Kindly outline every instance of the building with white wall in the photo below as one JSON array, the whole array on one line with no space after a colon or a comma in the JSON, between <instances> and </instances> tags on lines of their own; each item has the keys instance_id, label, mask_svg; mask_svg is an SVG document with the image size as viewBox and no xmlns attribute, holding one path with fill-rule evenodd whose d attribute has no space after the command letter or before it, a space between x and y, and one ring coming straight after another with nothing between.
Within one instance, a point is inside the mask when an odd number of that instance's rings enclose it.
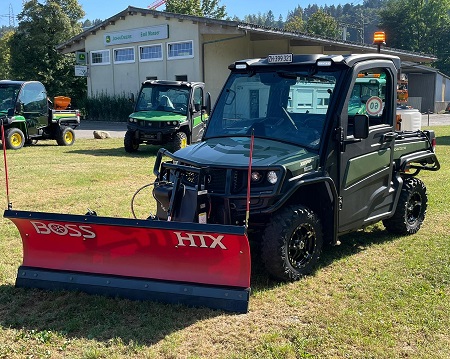
<instances>
[{"instance_id":1,"label":"building with white wall","mask_svg":"<svg viewBox=\"0 0 450 359\"><path fill-rule=\"evenodd\" d=\"M225 20L220 20L130 7L61 44L57 48L61 53L86 52L88 70L87 84L89 97L99 94L117 95L137 93L142 82L147 79L201 81L206 83L206 88L211 94L214 102L228 74L228 65L238 59L265 57L269 54L279 53L309 54L313 53L336 54L376 52L376 46L326 38L309 34L289 32L279 29L266 28L255 25ZM415 53L389 48L383 48L382 53L397 55L404 61L427 63L437 60L433 56Z\"/></svg>"}]
</instances>

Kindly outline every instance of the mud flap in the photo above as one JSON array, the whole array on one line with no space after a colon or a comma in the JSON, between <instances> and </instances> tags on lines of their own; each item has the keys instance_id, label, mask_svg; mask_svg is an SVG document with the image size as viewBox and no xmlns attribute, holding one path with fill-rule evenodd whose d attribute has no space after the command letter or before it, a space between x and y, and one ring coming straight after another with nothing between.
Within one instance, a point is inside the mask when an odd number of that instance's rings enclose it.
<instances>
[{"instance_id":1,"label":"mud flap","mask_svg":"<svg viewBox=\"0 0 450 359\"><path fill-rule=\"evenodd\" d=\"M151 300L224 310L242 313L247 312L250 293L250 250L244 227L190 223L142 220L7 210L3 214L14 223L21 234L23 245L23 264L19 268L15 286L33 288L78 290L91 293L142 300Z\"/></svg>"}]
</instances>

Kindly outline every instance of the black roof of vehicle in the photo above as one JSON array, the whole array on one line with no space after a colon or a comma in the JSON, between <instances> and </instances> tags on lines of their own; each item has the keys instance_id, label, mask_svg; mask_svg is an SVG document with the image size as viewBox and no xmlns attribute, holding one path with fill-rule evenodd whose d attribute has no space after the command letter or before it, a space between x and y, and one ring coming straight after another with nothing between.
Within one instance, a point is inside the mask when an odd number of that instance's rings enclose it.
<instances>
[{"instance_id":1,"label":"black roof of vehicle","mask_svg":"<svg viewBox=\"0 0 450 359\"><path fill-rule=\"evenodd\" d=\"M181 86L192 87L199 84L204 85L204 83L203 82L199 82L179 81L159 80L147 80L142 83L142 85L156 85Z\"/></svg>"},{"instance_id":2,"label":"black roof of vehicle","mask_svg":"<svg viewBox=\"0 0 450 359\"><path fill-rule=\"evenodd\" d=\"M241 64L245 64L249 67L259 67L268 66L272 67L283 66L312 65L316 64L319 61L330 61L334 64L342 64L351 67L357 62L369 60L389 60L393 62L396 68L400 69L401 62L399 57L395 56L377 53L370 53L366 54L336 55L311 54L309 55L292 55L292 62L285 62L269 63L268 58L260 58L239 60L228 66L230 70L236 69L236 65Z\"/></svg>"}]
</instances>

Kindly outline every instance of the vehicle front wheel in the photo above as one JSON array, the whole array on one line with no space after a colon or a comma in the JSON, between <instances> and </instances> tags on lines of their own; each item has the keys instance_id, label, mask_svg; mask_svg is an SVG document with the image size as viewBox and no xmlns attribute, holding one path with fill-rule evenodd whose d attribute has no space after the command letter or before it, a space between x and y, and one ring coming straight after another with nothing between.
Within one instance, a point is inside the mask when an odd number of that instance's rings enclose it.
<instances>
[{"instance_id":1,"label":"vehicle front wheel","mask_svg":"<svg viewBox=\"0 0 450 359\"><path fill-rule=\"evenodd\" d=\"M126 130L128 131L125 133L124 141L124 145L126 152L132 153L137 151L139 147L139 140L135 138L135 131L130 130Z\"/></svg>"},{"instance_id":2,"label":"vehicle front wheel","mask_svg":"<svg viewBox=\"0 0 450 359\"><path fill-rule=\"evenodd\" d=\"M322 227L319 219L315 213L306 207L300 206L290 206L276 213L270 221L265 230L262 239L261 257L266 269L271 276L279 280L288 281L295 281L313 272L320 257L323 243Z\"/></svg>"},{"instance_id":3,"label":"vehicle front wheel","mask_svg":"<svg viewBox=\"0 0 450 359\"><path fill-rule=\"evenodd\" d=\"M75 133L73 129L69 127L64 127L59 130L56 140L59 146L71 146L75 141Z\"/></svg>"},{"instance_id":4,"label":"vehicle front wheel","mask_svg":"<svg viewBox=\"0 0 450 359\"><path fill-rule=\"evenodd\" d=\"M419 178L406 178L402 187L399 200L395 212L393 216L383 221L384 225L389 232L402 235L414 234L419 230L425 218L427 206L427 197L425 184Z\"/></svg>"},{"instance_id":5,"label":"vehicle front wheel","mask_svg":"<svg viewBox=\"0 0 450 359\"><path fill-rule=\"evenodd\" d=\"M180 149L185 148L188 144L187 136L186 133L182 132L177 132L174 136L174 138L172 142L172 148L174 152Z\"/></svg>"},{"instance_id":6,"label":"vehicle front wheel","mask_svg":"<svg viewBox=\"0 0 450 359\"><path fill-rule=\"evenodd\" d=\"M20 129L16 128L11 128L7 130L5 134L6 148L16 150L20 149L24 146L25 142L25 138L24 134Z\"/></svg>"}]
</instances>

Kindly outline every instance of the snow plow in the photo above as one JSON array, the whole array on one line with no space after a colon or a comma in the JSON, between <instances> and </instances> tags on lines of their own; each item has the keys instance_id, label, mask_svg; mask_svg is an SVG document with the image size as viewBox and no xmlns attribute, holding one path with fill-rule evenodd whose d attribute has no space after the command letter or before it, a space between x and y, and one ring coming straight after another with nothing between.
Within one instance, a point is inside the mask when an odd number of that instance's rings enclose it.
<instances>
[{"instance_id":1,"label":"snow plow","mask_svg":"<svg viewBox=\"0 0 450 359\"><path fill-rule=\"evenodd\" d=\"M181 303L193 306L203 306L235 312L246 312L248 307L250 279L250 253L244 227L128 219L18 211L6 209L4 216L12 221L18 227L23 243L23 264L19 267L16 282L16 287L74 290L140 300L153 300L171 303Z\"/></svg>"}]
</instances>

